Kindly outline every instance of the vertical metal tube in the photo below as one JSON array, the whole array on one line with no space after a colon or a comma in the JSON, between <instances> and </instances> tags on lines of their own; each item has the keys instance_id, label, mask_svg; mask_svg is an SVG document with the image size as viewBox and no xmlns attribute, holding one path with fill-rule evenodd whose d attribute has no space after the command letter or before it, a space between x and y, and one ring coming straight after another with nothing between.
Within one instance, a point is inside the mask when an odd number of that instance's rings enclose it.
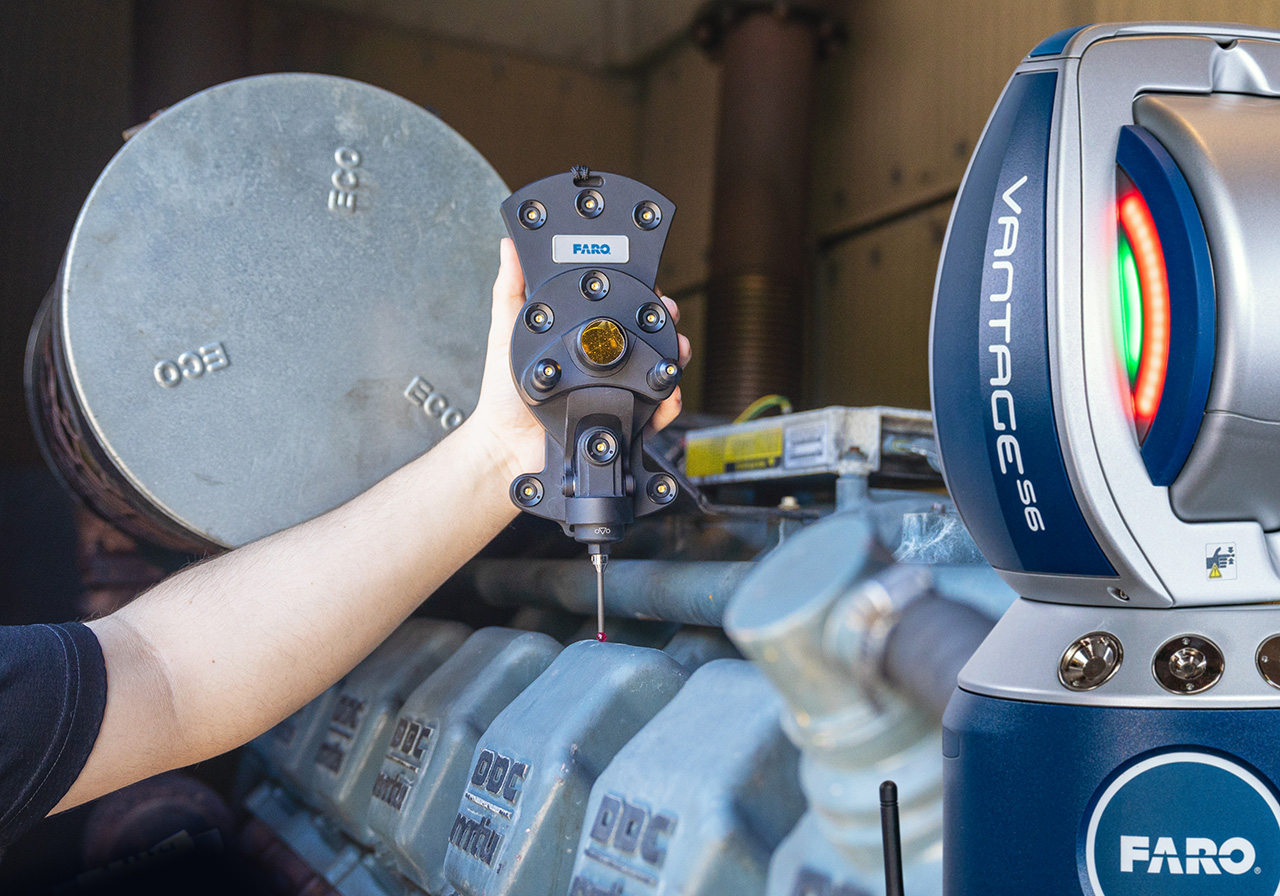
<instances>
[{"instance_id":1,"label":"vertical metal tube","mask_svg":"<svg viewBox=\"0 0 1280 896\"><path fill-rule=\"evenodd\" d=\"M804 340L809 261L808 212L811 141L817 60L836 27L822 4L724 3L707 11L699 23L698 37L716 50L722 65L708 295L705 410L734 415L763 394L780 393L797 399L803 386Z\"/></svg>"},{"instance_id":2,"label":"vertical metal tube","mask_svg":"<svg viewBox=\"0 0 1280 896\"><path fill-rule=\"evenodd\" d=\"M155 112L208 87L250 75L250 5L248 0L134 0L134 52L132 82L132 106L136 123L144 122Z\"/></svg>"}]
</instances>

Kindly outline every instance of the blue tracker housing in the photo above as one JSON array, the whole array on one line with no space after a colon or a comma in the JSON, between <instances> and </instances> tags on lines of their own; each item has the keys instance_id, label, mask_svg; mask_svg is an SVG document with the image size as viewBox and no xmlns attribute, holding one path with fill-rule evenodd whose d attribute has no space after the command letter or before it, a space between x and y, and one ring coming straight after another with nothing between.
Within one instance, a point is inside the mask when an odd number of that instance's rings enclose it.
<instances>
[{"instance_id":1,"label":"blue tracker housing","mask_svg":"<svg viewBox=\"0 0 1280 896\"><path fill-rule=\"evenodd\" d=\"M935 422L950 490L984 554L996 568L1026 573L1116 575L1082 516L1066 472L1053 409L1047 321L1046 228L1049 147L1059 76L1055 70L1015 74L987 127L957 202L938 278L934 315L933 370L946 372L932 382Z\"/></svg>"}]
</instances>

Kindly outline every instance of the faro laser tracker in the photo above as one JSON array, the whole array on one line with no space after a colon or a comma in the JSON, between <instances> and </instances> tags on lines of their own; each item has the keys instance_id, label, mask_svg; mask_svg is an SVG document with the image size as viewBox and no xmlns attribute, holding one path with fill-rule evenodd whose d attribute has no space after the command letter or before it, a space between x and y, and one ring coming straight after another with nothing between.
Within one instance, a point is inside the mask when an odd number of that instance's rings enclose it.
<instances>
[{"instance_id":1,"label":"faro laser tracker","mask_svg":"<svg viewBox=\"0 0 1280 896\"><path fill-rule=\"evenodd\" d=\"M653 288L675 205L639 181L578 167L565 174L544 178L517 191L502 204L503 216L521 261L529 297L515 324L511 345L511 371L521 397L547 432L545 469L518 477L511 485L512 501L527 512L559 522L566 534L586 544L597 572L599 640L604 640L603 573L611 544L620 540L633 520L671 503L677 495L677 481L666 473L649 471L643 466L643 429L660 402L672 394L681 376L676 326Z\"/></svg>"},{"instance_id":2,"label":"faro laser tracker","mask_svg":"<svg viewBox=\"0 0 1280 896\"><path fill-rule=\"evenodd\" d=\"M1097 25L1061 32L1038 45L1016 70L988 123L955 204L937 280L931 338L932 401L946 480L962 516L988 559L1021 596L966 667L945 718L946 809L945 890L950 894L1208 895L1280 894L1280 292L1280 32L1238 26L1181 24Z\"/></svg>"}]
</instances>

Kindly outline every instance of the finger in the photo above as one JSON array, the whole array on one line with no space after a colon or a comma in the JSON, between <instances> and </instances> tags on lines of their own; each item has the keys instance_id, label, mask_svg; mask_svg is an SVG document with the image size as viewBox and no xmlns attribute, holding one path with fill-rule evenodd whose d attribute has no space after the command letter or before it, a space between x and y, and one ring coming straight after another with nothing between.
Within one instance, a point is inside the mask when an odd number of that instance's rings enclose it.
<instances>
[{"instance_id":1,"label":"finger","mask_svg":"<svg viewBox=\"0 0 1280 896\"><path fill-rule=\"evenodd\" d=\"M678 334L678 363L682 369L687 366L691 358L691 345L689 339L682 334Z\"/></svg>"},{"instance_id":2,"label":"finger","mask_svg":"<svg viewBox=\"0 0 1280 896\"><path fill-rule=\"evenodd\" d=\"M655 411L648 425L648 429L650 433L658 432L672 422L679 414L682 408L682 396L680 387L677 386L672 395L662 402Z\"/></svg>"},{"instance_id":3,"label":"finger","mask_svg":"<svg viewBox=\"0 0 1280 896\"><path fill-rule=\"evenodd\" d=\"M671 299L665 296L659 295L660 299L666 307L673 322L678 325L680 318L680 312L677 304Z\"/></svg>"}]
</instances>

